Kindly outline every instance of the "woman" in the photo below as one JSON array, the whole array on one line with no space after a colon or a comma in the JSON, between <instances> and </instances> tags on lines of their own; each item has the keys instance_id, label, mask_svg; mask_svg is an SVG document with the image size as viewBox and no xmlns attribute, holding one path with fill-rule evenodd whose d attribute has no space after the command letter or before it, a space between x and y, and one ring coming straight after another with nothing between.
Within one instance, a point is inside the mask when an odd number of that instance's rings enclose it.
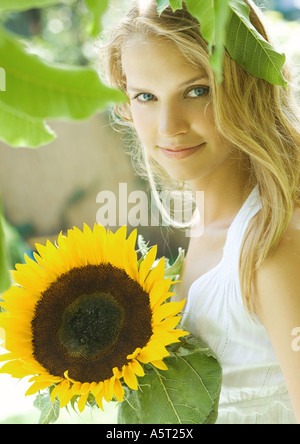
<instances>
[{"instance_id":1,"label":"woman","mask_svg":"<svg viewBox=\"0 0 300 444\"><path fill-rule=\"evenodd\" d=\"M218 356L223 369L223 382L217 423L271 423L275 424L300 422L300 353L292 346L294 329L300 326L300 235L299 182L300 160L299 152L300 142L299 112L289 90L254 77L234 62L226 51L223 64L224 81L219 83L210 65L207 45L200 33L199 24L184 8L173 13L169 7L159 17L156 10L156 1L135 3L129 13L113 31L105 52L107 75L111 85L122 89L128 96L129 102L116 108L117 117L136 131L139 142L135 157L139 160L140 170L146 173L152 187L184 184L194 191L204 191L204 228L200 236L191 238L177 294L178 299L188 297L182 324L191 333L202 338ZM267 37L256 7L247 0L251 10L250 20L262 36Z\"/></svg>"}]
</instances>

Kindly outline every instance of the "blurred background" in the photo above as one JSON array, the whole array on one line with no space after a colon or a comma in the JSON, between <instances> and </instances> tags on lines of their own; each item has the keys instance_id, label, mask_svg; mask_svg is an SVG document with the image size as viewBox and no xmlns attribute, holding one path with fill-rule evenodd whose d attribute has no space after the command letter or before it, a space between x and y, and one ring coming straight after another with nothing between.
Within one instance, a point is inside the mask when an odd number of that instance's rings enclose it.
<instances>
[{"instance_id":1,"label":"blurred background","mask_svg":"<svg viewBox=\"0 0 300 444\"><path fill-rule=\"evenodd\" d=\"M82 228L84 222L93 227L99 206L96 200L99 191L110 190L118 196L120 183L128 183L128 194L134 190L148 191L147 185L134 172L129 156L125 153L122 136L111 128L107 110L81 122L49 122L57 135L57 139L48 145L36 149L22 148L12 148L0 141L0 192L6 222L4 228L9 248L10 265L13 269L15 262L23 262L24 253L31 255L35 242L43 243L48 239L54 240L60 231L76 226ZM67 4L60 4L51 7L20 12L3 13L0 17L0 22L25 42L29 50L50 62L66 63L72 65L90 65L97 69L98 61L95 43L86 31L90 19L88 10L81 0ZM277 47L285 52L296 75L300 67L300 0L256 0L264 11ZM25 381L18 382L6 375L0 375L0 423L37 423L39 412L32 407L33 397L23 398L28 385ZM188 240L182 232L161 227L138 227L139 232L152 244L158 244L159 256L164 255L173 258L177 253L178 247L186 248ZM92 422L115 423L116 408L113 404L106 406L106 414L86 412L82 417L67 413L62 416L59 422ZM104 18L104 28L109 28L128 6L128 0L111 0L109 9Z\"/></svg>"}]
</instances>

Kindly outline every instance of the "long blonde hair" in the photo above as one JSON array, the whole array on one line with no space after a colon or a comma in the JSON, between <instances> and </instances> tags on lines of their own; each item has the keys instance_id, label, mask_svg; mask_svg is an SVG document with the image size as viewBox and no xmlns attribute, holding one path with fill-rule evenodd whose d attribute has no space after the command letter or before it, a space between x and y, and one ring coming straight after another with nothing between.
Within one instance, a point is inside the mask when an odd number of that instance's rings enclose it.
<instances>
[{"instance_id":1,"label":"long blonde hair","mask_svg":"<svg viewBox=\"0 0 300 444\"><path fill-rule=\"evenodd\" d=\"M262 208L250 223L244 239L240 261L240 274L243 299L246 308L251 314L254 308L251 293L252 277L259 266L276 248L290 221L294 208L300 204L300 114L292 93L291 89L273 85L264 80L254 77L233 61L225 50L223 65L223 82L219 83L210 65L207 45L200 33L199 23L188 12L185 6L174 13L169 6L159 17L156 10L156 2L153 0L147 9L141 11L138 6L138 2L132 7L126 17L114 28L106 45L102 45L102 52L105 65L105 73L110 85L122 89L126 94L126 80L121 63L122 47L135 32L171 40L191 64L205 69L209 78L216 126L220 134L236 148L237 155L244 159L250 174L251 181L258 184ZM149 163L140 147L135 150L135 157L138 161L140 174L145 173L153 188L158 181L165 187L167 182L172 183L171 178L153 161ZM251 0L244 0L250 7L250 20L261 35L268 40L259 12ZM132 128L130 105L126 103L116 107L115 112L118 121ZM288 70L284 67L284 76L289 80Z\"/></svg>"}]
</instances>

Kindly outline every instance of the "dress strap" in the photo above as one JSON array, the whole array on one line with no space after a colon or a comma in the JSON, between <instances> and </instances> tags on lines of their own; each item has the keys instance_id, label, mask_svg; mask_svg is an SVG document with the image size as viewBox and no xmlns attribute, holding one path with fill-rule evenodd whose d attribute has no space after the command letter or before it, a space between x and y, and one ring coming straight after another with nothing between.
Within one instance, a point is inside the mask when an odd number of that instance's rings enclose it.
<instances>
[{"instance_id":1,"label":"dress strap","mask_svg":"<svg viewBox=\"0 0 300 444\"><path fill-rule=\"evenodd\" d=\"M226 241L224 248L224 256L227 256L231 263L233 256L236 256L239 261L240 252L244 236L250 221L261 209L261 204L258 185L256 185L253 189L236 216L228 230Z\"/></svg>"}]
</instances>

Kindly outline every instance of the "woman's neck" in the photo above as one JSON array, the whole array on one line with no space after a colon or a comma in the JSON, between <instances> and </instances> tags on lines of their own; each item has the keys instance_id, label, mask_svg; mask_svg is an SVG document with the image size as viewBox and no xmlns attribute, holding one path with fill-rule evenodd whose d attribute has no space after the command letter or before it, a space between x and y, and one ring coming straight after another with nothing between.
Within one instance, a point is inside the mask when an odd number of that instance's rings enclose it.
<instances>
[{"instance_id":1,"label":"woman's neck","mask_svg":"<svg viewBox=\"0 0 300 444\"><path fill-rule=\"evenodd\" d=\"M212 174L204 178L200 178L189 183L196 196L196 204L201 217L204 222L204 229L215 228L224 228L228 227L241 207L255 185L254 181L249 179L250 177L246 170L234 168L230 168L217 175ZM197 197L197 191L203 192ZM203 194L204 192L204 206L203 203Z\"/></svg>"}]
</instances>

